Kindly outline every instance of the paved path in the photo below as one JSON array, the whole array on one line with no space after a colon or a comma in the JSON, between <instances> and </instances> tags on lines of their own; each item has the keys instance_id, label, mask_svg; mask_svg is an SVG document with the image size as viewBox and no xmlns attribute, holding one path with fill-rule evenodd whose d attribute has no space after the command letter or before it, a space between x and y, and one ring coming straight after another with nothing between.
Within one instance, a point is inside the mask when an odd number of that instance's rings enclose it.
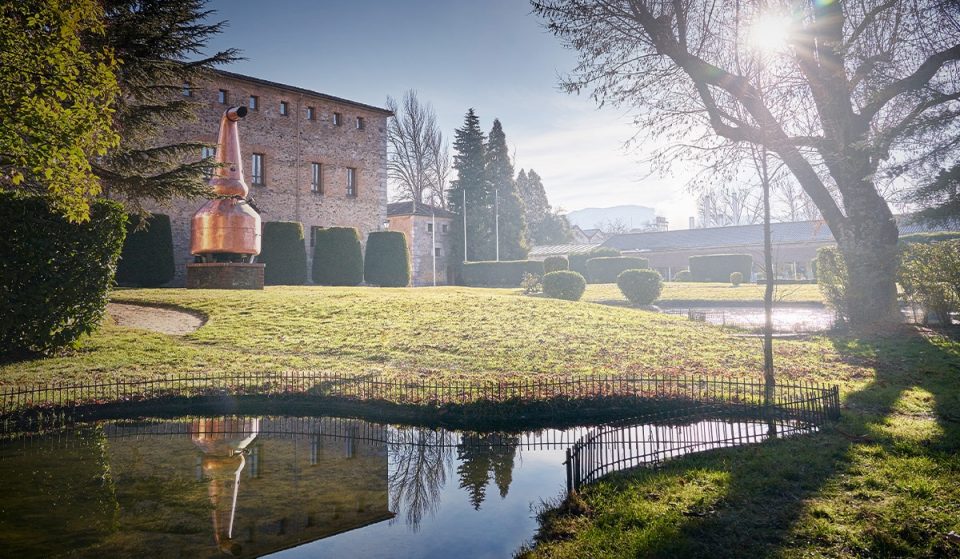
<instances>
[{"instance_id":1,"label":"paved path","mask_svg":"<svg viewBox=\"0 0 960 559\"><path fill-rule=\"evenodd\" d=\"M107 312L119 326L133 328L144 329L171 335L184 335L195 331L205 323L205 319L201 315L174 309L123 303L108 303Z\"/></svg>"}]
</instances>

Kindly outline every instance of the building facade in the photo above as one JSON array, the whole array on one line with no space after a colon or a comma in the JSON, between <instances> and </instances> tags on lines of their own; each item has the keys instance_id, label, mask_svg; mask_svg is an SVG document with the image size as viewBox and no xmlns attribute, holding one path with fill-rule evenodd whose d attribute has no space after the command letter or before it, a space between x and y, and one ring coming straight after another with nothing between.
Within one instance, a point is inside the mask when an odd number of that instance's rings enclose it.
<instances>
[{"instance_id":1,"label":"building facade","mask_svg":"<svg viewBox=\"0 0 960 559\"><path fill-rule=\"evenodd\" d=\"M411 283L415 286L440 285L448 285L452 276L450 256L451 252L450 240L451 222L457 215L444 209L410 202L389 203L387 212L390 230L403 232L406 236L411 259Z\"/></svg>"},{"instance_id":2,"label":"building facade","mask_svg":"<svg viewBox=\"0 0 960 559\"><path fill-rule=\"evenodd\" d=\"M165 131L163 141L192 141L215 144L221 115L230 106L246 106L249 112L240 125L240 137L245 180L250 188L249 197L263 221L297 221L303 223L309 268L316 231L325 227L340 226L357 228L364 243L369 232L385 229L387 198L387 119L393 114L385 109L300 88L219 70L203 83L185 84L183 95L200 102L199 118ZM192 216L204 201L180 199L148 207L151 212L170 214L176 260L175 284L184 284L186 264L193 260L190 250L190 225ZM208 147L198 157L213 155Z\"/></svg>"}]
</instances>

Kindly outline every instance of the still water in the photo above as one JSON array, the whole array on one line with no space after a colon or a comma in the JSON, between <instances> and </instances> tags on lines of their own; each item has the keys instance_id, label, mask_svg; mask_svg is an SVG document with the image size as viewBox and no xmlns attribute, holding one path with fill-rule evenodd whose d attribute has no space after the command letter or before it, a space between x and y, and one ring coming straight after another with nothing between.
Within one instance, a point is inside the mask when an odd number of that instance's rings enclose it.
<instances>
[{"instance_id":1,"label":"still water","mask_svg":"<svg viewBox=\"0 0 960 559\"><path fill-rule=\"evenodd\" d=\"M384 425L355 419L330 417L222 417L173 420L101 422L55 433L19 436L0 442L0 548L5 557L75 556L80 557L398 557L509 557L534 535L537 525L534 513L542 502L562 495L565 485L564 452L587 428L509 433L479 433ZM716 421L657 427L656 439L688 441L718 430L704 425L722 425ZM723 425L758 433L766 432L763 424L742 421ZM725 440L711 446L732 446L736 440Z\"/></svg>"}]
</instances>

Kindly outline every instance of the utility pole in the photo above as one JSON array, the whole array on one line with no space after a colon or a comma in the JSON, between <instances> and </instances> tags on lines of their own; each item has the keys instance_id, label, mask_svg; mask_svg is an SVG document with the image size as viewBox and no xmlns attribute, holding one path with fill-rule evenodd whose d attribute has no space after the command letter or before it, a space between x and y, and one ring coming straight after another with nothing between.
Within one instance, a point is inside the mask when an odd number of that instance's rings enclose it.
<instances>
[{"instance_id":1,"label":"utility pole","mask_svg":"<svg viewBox=\"0 0 960 559\"><path fill-rule=\"evenodd\" d=\"M467 243L467 202L466 189L467 188L463 187L463 225L464 247L464 262L468 262Z\"/></svg>"},{"instance_id":2,"label":"utility pole","mask_svg":"<svg viewBox=\"0 0 960 559\"><path fill-rule=\"evenodd\" d=\"M496 261L500 262L499 229L499 221L498 198L498 187L495 190L495 234L496 248L495 246Z\"/></svg>"},{"instance_id":3,"label":"utility pole","mask_svg":"<svg viewBox=\"0 0 960 559\"><path fill-rule=\"evenodd\" d=\"M437 284L436 277L436 231L435 208L433 201L431 199L431 215L432 223L431 228L432 236L432 271L433 285L435 288Z\"/></svg>"}]
</instances>

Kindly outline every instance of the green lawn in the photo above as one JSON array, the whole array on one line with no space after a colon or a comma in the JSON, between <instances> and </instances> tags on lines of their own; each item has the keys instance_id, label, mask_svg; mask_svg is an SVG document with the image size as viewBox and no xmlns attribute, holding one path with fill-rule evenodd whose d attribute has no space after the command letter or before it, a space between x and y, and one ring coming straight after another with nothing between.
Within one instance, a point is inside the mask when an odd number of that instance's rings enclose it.
<instances>
[{"instance_id":1,"label":"green lawn","mask_svg":"<svg viewBox=\"0 0 960 559\"><path fill-rule=\"evenodd\" d=\"M751 303L762 304L765 286L754 284L745 284L735 287L728 283L665 282L661 296L655 304L663 304L673 306L688 305L715 305L729 303L738 304ZM796 285L776 285L774 300L778 302L810 304L824 302L816 284L798 284ZM626 304L627 300L622 294L616 284L589 284L582 298L583 301L599 303Z\"/></svg>"}]
</instances>

